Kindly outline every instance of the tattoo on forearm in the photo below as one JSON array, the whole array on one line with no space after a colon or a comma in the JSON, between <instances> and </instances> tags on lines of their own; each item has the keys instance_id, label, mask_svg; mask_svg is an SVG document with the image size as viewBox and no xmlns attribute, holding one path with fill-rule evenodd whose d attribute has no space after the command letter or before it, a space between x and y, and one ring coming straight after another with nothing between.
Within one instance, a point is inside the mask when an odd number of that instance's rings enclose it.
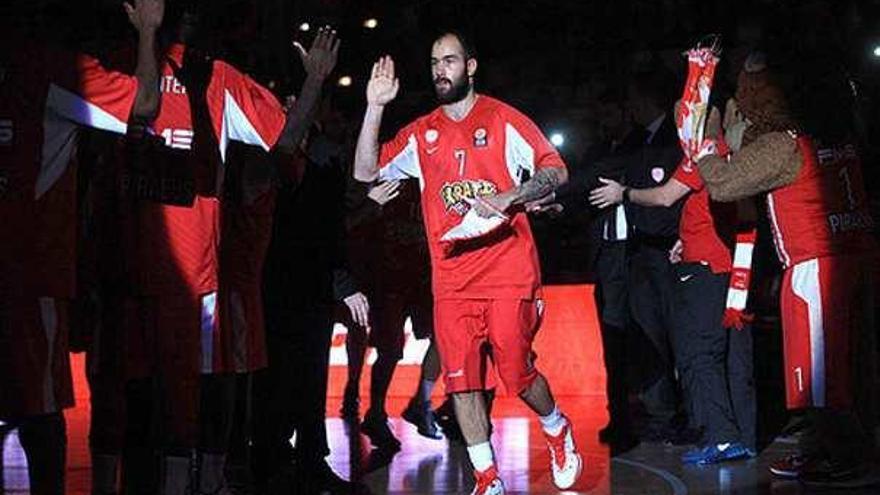
<instances>
[{"instance_id":1,"label":"tattoo on forearm","mask_svg":"<svg viewBox=\"0 0 880 495\"><path fill-rule=\"evenodd\" d=\"M539 199L554 191L559 186L560 178L558 171L552 168L545 168L538 171L527 181L517 188L517 193L513 202L516 204L522 204Z\"/></svg>"}]
</instances>

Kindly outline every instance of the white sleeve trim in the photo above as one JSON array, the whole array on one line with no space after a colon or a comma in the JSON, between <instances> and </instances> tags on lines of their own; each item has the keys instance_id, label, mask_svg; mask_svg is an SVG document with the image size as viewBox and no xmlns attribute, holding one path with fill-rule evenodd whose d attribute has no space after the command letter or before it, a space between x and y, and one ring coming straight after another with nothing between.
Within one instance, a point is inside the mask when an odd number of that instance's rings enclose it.
<instances>
[{"instance_id":1,"label":"white sleeve trim","mask_svg":"<svg viewBox=\"0 0 880 495\"><path fill-rule=\"evenodd\" d=\"M393 158L389 161L387 165L379 169L379 180L386 181L400 180L408 178L419 178L420 189L424 190L424 181L420 165L418 146L418 142L414 134L411 134L407 141L407 145Z\"/></svg>"},{"instance_id":2,"label":"white sleeve trim","mask_svg":"<svg viewBox=\"0 0 880 495\"><path fill-rule=\"evenodd\" d=\"M527 170L532 177L535 172L535 151L531 145L526 141L513 125L508 122L505 126L505 161L511 178L516 186L521 185L522 173L523 170Z\"/></svg>"},{"instance_id":3,"label":"white sleeve trim","mask_svg":"<svg viewBox=\"0 0 880 495\"><path fill-rule=\"evenodd\" d=\"M77 127L81 125L121 134L126 132L127 124L103 109L72 92L55 84L49 84L43 122L43 142L41 150L41 158L40 171L35 184L35 198L40 199L64 173L73 154Z\"/></svg>"},{"instance_id":4,"label":"white sleeve trim","mask_svg":"<svg viewBox=\"0 0 880 495\"><path fill-rule=\"evenodd\" d=\"M47 108L51 108L59 115L76 123L98 129L124 134L127 129L127 124L105 110L70 91L54 84L50 84L47 99Z\"/></svg>"},{"instance_id":5,"label":"white sleeve trim","mask_svg":"<svg viewBox=\"0 0 880 495\"><path fill-rule=\"evenodd\" d=\"M270 147L263 139L262 137L228 90L224 90L224 104L223 117L221 127L221 135L219 140L221 156L225 162L225 154L227 145L229 140L238 141L246 144L259 146L268 152Z\"/></svg>"}]
</instances>

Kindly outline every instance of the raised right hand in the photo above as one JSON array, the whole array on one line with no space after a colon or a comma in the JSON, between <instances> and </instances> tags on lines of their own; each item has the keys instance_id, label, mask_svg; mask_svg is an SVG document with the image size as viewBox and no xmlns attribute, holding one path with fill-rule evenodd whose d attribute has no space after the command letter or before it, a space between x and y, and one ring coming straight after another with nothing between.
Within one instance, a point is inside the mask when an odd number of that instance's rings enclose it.
<instances>
[{"instance_id":1,"label":"raised right hand","mask_svg":"<svg viewBox=\"0 0 880 495\"><path fill-rule=\"evenodd\" d=\"M390 56L384 56L375 63L372 70L371 77L368 83L366 92L368 105L379 106L384 106L393 100L396 96L399 89L399 81L395 76L394 62Z\"/></svg>"},{"instance_id":2,"label":"raised right hand","mask_svg":"<svg viewBox=\"0 0 880 495\"><path fill-rule=\"evenodd\" d=\"M165 3L164 0L134 0L134 5L130 2L124 2L123 6L130 21L137 31L141 32L150 31L155 32L158 28L163 20Z\"/></svg>"}]
</instances>

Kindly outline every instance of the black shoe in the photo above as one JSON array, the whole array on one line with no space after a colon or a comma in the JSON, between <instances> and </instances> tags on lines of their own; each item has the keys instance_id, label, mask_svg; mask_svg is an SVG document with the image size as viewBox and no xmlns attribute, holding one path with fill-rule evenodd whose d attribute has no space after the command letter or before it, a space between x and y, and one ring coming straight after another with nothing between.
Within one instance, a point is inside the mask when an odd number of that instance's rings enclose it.
<instances>
[{"instance_id":1,"label":"black shoe","mask_svg":"<svg viewBox=\"0 0 880 495\"><path fill-rule=\"evenodd\" d=\"M375 447L385 450L399 450L401 445L399 441L390 430L387 416L370 413L368 413L361 425L361 432L368 436Z\"/></svg>"},{"instance_id":2,"label":"black shoe","mask_svg":"<svg viewBox=\"0 0 880 495\"><path fill-rule=\"evenodd\" d=\"M428 438L438 440L443 438L438 425L433 411L430 407L430 403L426 402L420 404L415 401L411 401L402 413L402 418L406 421L416 426L419 434Z\"/></svg>"}]
</instances>

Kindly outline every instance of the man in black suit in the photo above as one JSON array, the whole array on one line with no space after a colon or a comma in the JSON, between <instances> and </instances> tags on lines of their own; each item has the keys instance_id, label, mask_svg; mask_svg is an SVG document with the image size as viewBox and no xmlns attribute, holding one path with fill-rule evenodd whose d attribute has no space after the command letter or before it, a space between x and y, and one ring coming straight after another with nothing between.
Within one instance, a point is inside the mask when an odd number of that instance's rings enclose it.
<instances>
[{"instance_id":1,"label":"man in black suit","mask_svg":"<svg viewBox=\"0 0 880 495\"><path fill-rule=\"evenodd\" d=\"M672 316L672 294L675 276L669 254L676 242L681 208L681 201L670 207L645 207L625 202L623 206L628 225L627 244L629 263L627 278L627 288L630 310L634 323L642 330L641 335L647 338L646 345L640 346L641 379L640 396L648 416L641 437L649 441L671 441L675 435L674 420L678 411L671 344ZM679 143L672 110L675 96L673 81L661 69L649 72L634 74L628 86L628 104L633 120L645 130L643 141L637 149L624 158L626 165L624 180L627 185L634 188L654 187L665 183L672 175L683 156Z\"/></svg>"},{"instance_id":2,"label":"man in black suit","mask_svg":"<svg viewBox=\"0 0 880 495\"><path fill-rule=\"evenodd\" d=\"M623 206L609 210L598 210L590 224L590 250L588 254L590 271L594 274L595 286L594 296L599 318L607 380L606 389L610 421L599 433L600 442L609 444L615 454L627 451L638 443L632 429L629 407L628 371L632 366L632 357L627 358L631 321L627 292L627 271L628 261L626 243L628 227ZM586 198L588 191L597 185L597 176L623 178L627 167L627 157L641 146L645 138L645 131L633 123L628 111L624 92L611 89L599 96L598 115L601 141L588 149L583 160L585 166L574 169L571 181L557 191L555 208L569 214L590 208Z\"/></svg>"}]
</instances>

